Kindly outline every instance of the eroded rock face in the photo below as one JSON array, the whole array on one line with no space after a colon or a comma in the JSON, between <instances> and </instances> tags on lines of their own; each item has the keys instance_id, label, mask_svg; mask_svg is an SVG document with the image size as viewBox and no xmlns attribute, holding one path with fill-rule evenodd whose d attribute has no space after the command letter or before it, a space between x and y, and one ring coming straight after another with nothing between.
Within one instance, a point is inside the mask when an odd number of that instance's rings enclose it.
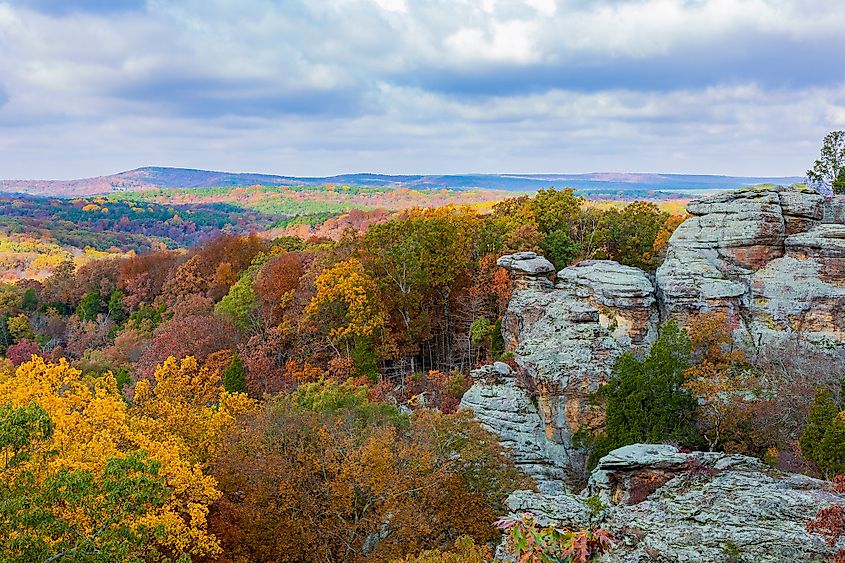
<instances>
[{"instance_id":1,"label":"eroded rock face","mask_svg":"<svg viewBox=\"0 0 845 563\"><path fill-rule=\"evenodd\" d=\"M603 260L586 260L558 272L556 287L598 308L600 324L609 330L614 338L623 347L648 347L656 339L659 316L654 284L652 278L637 268L621 265L613 261Z\"/></svg>"},{"instance_id":2,"label":"eroded rock face","mask_svg":"<svg viewBox=\"0 0 845 563\"><path fill-rule=\"evenodd\" d=\"M679 226L670 240L667 257L656 273L664 315L685 324L701 312L725 312L734 330L734 336L753 360L765 355L765 361L778 362L778 356L800 343L806 353L820 359L807 364L809 370L815 364L822 372L832 363L845 363L845 261L845 200L826 198L812 191L771 186L751 188L718 194L689 204L688 210L692 216Z\"/></svg>"},{"instance_id":3,"label":"eroded rock face","mask_svg":"<svg viewBox=\"0 0 845 563\"><path fill-rule=\"evenodd\" d=\"M583 483L585 454L573 445L573 436L583 428L594 432L604 424L604 410L589 399L608 379L615 360L632 345L645 346L655 337L658 313L653 283L644 272L608 261L588 261L559 271L555 288L544 277L548 268L526 266L526 261L535 264L539 257L530 252L501 258L499 264L517 274L521 283L516 287L503 321L503 333L506 345L526 379L534 385L530 395L515 386L512 379L490 384L482 372L473 374L477 382L464 396L462 406L473 408L480 419L512 447L515 460L547 491ZM515 423L501 424L494 421L497 416ZM522 425L518 424L514 409L522 413ZM555 471L547 466L555 463L564 464Z\"/></svg>"},{"instance_id":4,"label":"eroded rock face","mask_svg":"<svg viewBox=\"0 0 845 563\"><path fill-rule=\"evenodd\" d=\"M845 497L833 492L831 483L795 474L782 473L751 457L703 452L684 453L671 446L636 444L615 450L600 460L581 496L562 494L547 496L529 491L515 491L507 501L513 513L531 512L539 516L540 523L569 528L603 527L615 536L615 549L602 560L623 562L652 560L685 562L724 561L730 555L743 562L823 561L843 545L829 547L822 537L806 531L806 521L815 517L819 509L834 504L845 505ZM583 502L590 495L598 495L609 507L599 514L591 513Z\"/></svg>"},{"instance_id":5,"label":"eroded rock face","mask_svg":"<svg viewBox=\"0 0 845 563\"><path fill-rule=\"evenodd\" d=\"M512 272L517 283L503 322L503 335L518 369L489 366L473 374L476 381L462 401L513 450L514 459L539 483L539 492L517 491L508 500L512 512L533 512L542 522L575 529L599 524L617 537L617 545L606 561L810 561L823 560L845 545L828 546L822 537L806 533L806 522L827 505L845 503L828 482L780 472L751 457L717 453L683 452L669 445L631 445L614 451L600 461L580 496L574 495L585 458L572 442L577 429L597 430L604 424L604 414L588 397L608 380L614 361L625 352L644 353L656 338L659 324L672 317L685 326L700 313L725 311L737 341L764 372L801 373L838 378L845 361L845 198L826 199L805 189L760 187L719 194L689 204L690 217L671 237L666 260L653 278L639 270L607 261L585 261L558 272L554 286L548 279L552 265L532 252L503 257L498 263ZM596 514L584 501L594 495L609 506Z\"/></svg>"},{"instance_id":6,"label":"eroded rock face","mask_svg":"<svg viewBox=\"0 0 845 563\"><path fill-rule=\"evenodd\" d=\"M512 458L519 468L533 478L542 492L553 493L568 477L567 473L571 464L567 450L561 444L547 439L544 421L535 402L526 390L517 383L516 376L507 364L498 363L475 370L471 374L475 384L462 396L461 407L473 409L476 418L485 426L499 436L501 444L510 449Z\"/></svg>"}]
</instances>

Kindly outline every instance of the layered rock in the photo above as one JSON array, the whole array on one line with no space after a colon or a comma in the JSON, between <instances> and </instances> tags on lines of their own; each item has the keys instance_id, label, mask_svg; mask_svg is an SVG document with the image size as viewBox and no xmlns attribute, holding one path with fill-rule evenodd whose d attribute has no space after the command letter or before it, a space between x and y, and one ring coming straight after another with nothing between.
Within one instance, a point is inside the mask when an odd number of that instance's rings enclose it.
<instances>
[{"instance_id":1,"label":"layered rock","mask_svg":"<svg viewBox=\"0 0 845 563\"><path fill-rule=\"evenodd\" d=\"M573 437L582 428L593 432L604 424L604 410L589 399L608 379L615 360L632 344L643 346L650 342L656 333L657 313L654 287L649 277L641 271L607 261L591 261L567 268L558 273L556 287L545 278L549 268L532 252L502 257L498 263L511 271L519 281L503 320L503 337L531 392L518 388L510 377L492 384L481 372L474 374L477 381L464 397L462 406L474 409L478 417L512 447L514 458L546 491L578 484L583 477L584 453L573 444ZM496 417L511 421L518 421L517 411L521 413L522 424L496 423ZM549 468L555 464L561 465L557 470Z\"/></svg>"},{"instance_id":2,"label":"layered rock","mask_svg":"<svg viewBox=\"0 0 845 563\"><path fill-rule=\"evenodd\" d=\"M603 260L586 260L564 269L558 273L556 288L564 290L598 309L599 313L599 323L608 330L619 344L624 347L647 348L656 339L659 316L654 284L652 278L639 269L619 264L613 261Z\"/></svg>"},{"instance_id":3,"label":"layered rock","mask_svg":"<svg viewBox=\"0 0 845 563\"><path fill-rule=\"evenodd\" d=\"M555 441L547 439L544 420L537 407L536 400L517 378L517 374L506 364L498 362L493 365L474 370L471 375L475 383L463 396L461 406L472 409L477 419L499 436L501 444L508 448L514 461L524 472L533 477L540 490L551 494L560 488L560 483L568 481L571 463L567 449Z\"/></svg>"},{"instance_id":4,"label":"layered rock","mask_svg":"<svg viewBox=\"0 0 845 563\"><path fill-rule=\"evenodd\" d=\"M725 311L736 339L765 373L804 373L816 378L838 378L845 363L845 198L826 198L804 189L764 186L719 194L689 204L690 217L672 234L666 260L654 278L639 270L607 261L585 261L558 272L555 285L550 282L551 263L531 252L502 257L498 262L515 276L515 290L503 320L503 336L517 368L490 366L473 373L475 382L462 401L510 447L518 464L537 480L540 492L516 491L508 501L513 512L533 512L541 522L576 529L598 524L615 534L618 542L608 561L723 561L822 561L844 545L828 546L821 537L807 534L805 524L820 508L834 503L845 505L845 497L832 492L830 483L778 471L751 457L715 453L683 452L671 446L635 445L616 450L601 460L580 496L573 495L585 458L572 441L578 429L597 430L604 424L604 412L590 401L590 395L608 380L613 363L624 352L644 353L656 338L659 322L672 318L687 326L700 313ZM609 507L597 514L584 502L590 495L602 499Z\"/></svg>"},{"instance_id":5,"label":"layered rock","mask_svg":"<svg viewBox=\"0 0 845 563\"><path fill-rule=\"evenodd\" d=\"M540 523L572 529L599 525L615 536L615 548L602 560L619 562L651 560L687 562L736 560L760 562L821 561L834 554L842 545L829 547L822 537L806 532L806 522L817 515L818 509L834 504L845 505L845 497L832 491L830 483L795 474L781 473L755 459L746 456L699 452L684 453L671 446L635 444L615 450L600 460L584 492L579 496L562 493L546 496L530 491L516 491L507 501L513 513L530 512L538 516ZM608 507L599 513L589 510L584 501L592 494L601 499Z\"/></svg>"},{"instance_id":6,"label":"layered rock","mask_svg":"<svg viewBox=\"0 0 845 563\"><path fill-rule=\"evenodd\" d=\"M735 332L735 339L745 347L750 357L776 363L780 362L784 353L793 354L797 345L803 353L820 359L807 364L809 370L814 364L823 372L832 363L845 363L845 320L841 311L845 301L845 203L840 199L829 199L806 189L765 186L722 193L690 203L687 209L692 216L679 226L670 240L666 259L656 273L664 316L675 318L685 325L701 312L725 312Z\"/></svg>"}]
</instances>

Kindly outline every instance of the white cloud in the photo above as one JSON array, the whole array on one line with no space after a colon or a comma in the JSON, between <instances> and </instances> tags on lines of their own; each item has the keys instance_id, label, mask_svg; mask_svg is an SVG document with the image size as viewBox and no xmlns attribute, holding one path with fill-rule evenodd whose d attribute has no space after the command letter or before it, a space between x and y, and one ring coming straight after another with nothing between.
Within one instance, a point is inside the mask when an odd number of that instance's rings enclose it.
<instances>
[{"instance_id":1,"label":"white cloud","mask_svg":"<svg viewBox=\"0 0 845 563\"><path fill-rule=\"evenodd\" d=\"M146 164L166 164L310 174L355 170L400 171L532 170L567 171L608 169L766 174L802 173L825 131L845 123L845 71L840 62L845 43L845 4L838 0L602 0L340 0L322 1L149 0L144 13L80 11L51 14L0 1L0 176L78 176Z\"/></svg>"}]
</instances>

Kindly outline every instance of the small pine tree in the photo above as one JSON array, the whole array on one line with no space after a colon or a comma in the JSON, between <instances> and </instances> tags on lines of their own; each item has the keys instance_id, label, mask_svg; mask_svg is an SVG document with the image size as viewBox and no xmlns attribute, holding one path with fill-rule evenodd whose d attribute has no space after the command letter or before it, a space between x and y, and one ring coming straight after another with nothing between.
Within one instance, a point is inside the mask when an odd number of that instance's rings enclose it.
<instances>
[{"instance_id":1,"label":"small pine tree","mask_svg":"<svg viewBox=\"0 0 845 563\"><path fill-rule=\"evenodd\" d=\"M234 393L239 392L244 394L247 390L245 372L242 360L239 355L235 354L230 364L224 372L223 379L223 384L224 388L227 392Z\"/></svg>"},{"instance_id":2,"label":"small pine tree","mask_svg":"<svg viewBox=\"0 0 845 563\"><path fill-rule=\"evenodd\" d=\"M611 380L600 392L607 400L607 413L604 433L596 438L593 445L594 449L589 466L594 466L600 457L616 448L633 443L656 443L675 442L692 448L701 444L701 437L694 420L696 400L684 386L684 371L689 367L691 350L690 337L671 320L664 327L647 357L641 361L630 354L622 355L614 366Z\"/></svg>"},{"instance_id":3,"label":"small pine tree","mask_svg":"<svg viewBox=\"0 0 845 563\"><path fill-rule=\"evenodd\" d=\"M845 442L842 430L843 425L839 420L839 408L833 399L833 393L828 388L819 388L816 392L814 401L810 408L806 427L799 441L802 453L807 459L813 462L827 474L835 474L845 461Z\"/></svg>"}]
</instances>

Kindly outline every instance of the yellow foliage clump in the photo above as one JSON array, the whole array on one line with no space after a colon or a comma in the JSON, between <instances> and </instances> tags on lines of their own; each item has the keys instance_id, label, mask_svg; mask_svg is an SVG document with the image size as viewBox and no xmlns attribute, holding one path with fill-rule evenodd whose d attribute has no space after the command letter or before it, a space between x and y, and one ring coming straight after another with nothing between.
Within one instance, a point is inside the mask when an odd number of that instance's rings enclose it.
<instances>
[{"instance_id":1,"label":"yellow foliage clump","mask_svg":"<svg viewBox=\"0 0 845 563\"><path fill-rule=\"evenodd\" d=\"M336 341L358 337L371 337L385 324L385 317L377 303L375 283L364 271L361 262L355 259L349 259L323 271L316 279L316 293L306 310L306 314L315 317L320 317L327 321L329 337Z\"/></svg>"},{"instance_id":2,"label":"yellow foliage clump","mask_svg":"<svg viewBox=\"0 0 845 563\"><path fill-rule=\"evenodd\" d=\"M135 386L134 399L137 422L148 435L170 436L170 443L177 446L182 456L194 462L203 464L214 455L223 433L239 414L243 414L255 408L256 402L241 393L227 393L223 388L219 372L200 366L195 358L191 356L178 360L171 356L157 368L154 374L154 387L149 379L140 381Z\"/></svg>"},{"instance_id":3,"label":"yellow foliage clump","mask_svg":"<svg viewBox=\"0 0 845 563\"><path fill-rule=\"evenodd\" d=\"M178 363L171 357L157 372L155 389L146 382L139 383L136 395L140 403L137 407L129 407L119 392L114 377L108 372L102 377L87 376L72 367L63 359L56 364L34 357L16 369L14 377L0 378L0 404L10 404L15 407L37 404L49 414L55 429L42 451L55 453L48 457L36 456L16 467L14 471L30 471L43 476L61 469L101 471L109 459L125 457L131 452L142 450L152 459L160 463L160 473L172 494L164 505L138 519L138 524L163 528L165 532L159 540L167 552L194 557L217 557L221 552L219 542L207 529L208 508L220 495L214 478L203 473L203 466L188 455L187 448L196 434L208 431L211 440L233 421L236 414L253 408L252 401L245 396L217 393L216 405L200 404L211 397L215 387L205 372L198 369L194 358L187 358ZM95 528L95 522L86 522L86 514L73 515L86 527ZM2 478L11 479L13 475L6 473ZM198 428L187 428L194 423Z\"/></svg>"}]
</instances>

